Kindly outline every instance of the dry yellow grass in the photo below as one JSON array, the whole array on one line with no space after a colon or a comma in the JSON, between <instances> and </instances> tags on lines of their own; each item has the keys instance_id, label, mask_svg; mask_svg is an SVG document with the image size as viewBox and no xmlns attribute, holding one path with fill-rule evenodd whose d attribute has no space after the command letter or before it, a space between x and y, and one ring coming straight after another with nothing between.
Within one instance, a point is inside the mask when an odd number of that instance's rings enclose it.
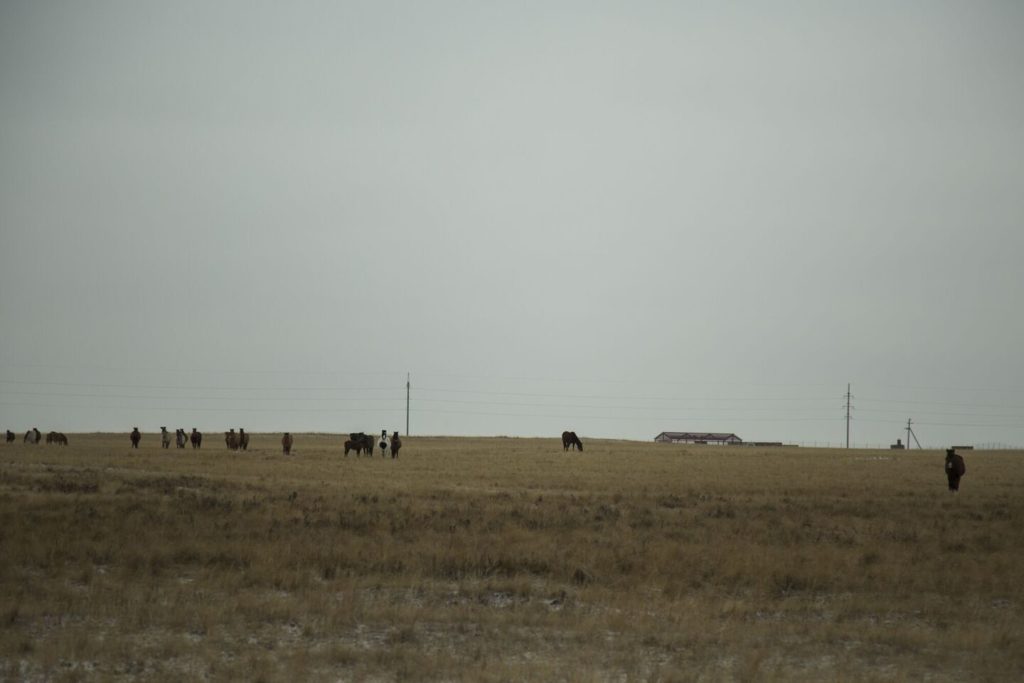
<instances>
[{"instance_id":1,"label":"dry yellow grass","mask_svg":"<svg viewBox=\"0 0 1024 683\"><path fill-rule=\"evenodd\" d=\"M0 678L11 680L761 680L1020 680L1024 675L1024 453L967 453L968 472L957 498L946 492L942 453L701 447L586 440L586 452L564 454L558 439L406 438L400 459L342 457L340 436L296 435L293 457L281 455L278 435L253 435L249 453L230 453L213 434L201 451L160 450L158 436L146 434L140 451L131 451L126 435L70 435L70 447L3 445L0 455Z\"/></svg>"}]
</instances>

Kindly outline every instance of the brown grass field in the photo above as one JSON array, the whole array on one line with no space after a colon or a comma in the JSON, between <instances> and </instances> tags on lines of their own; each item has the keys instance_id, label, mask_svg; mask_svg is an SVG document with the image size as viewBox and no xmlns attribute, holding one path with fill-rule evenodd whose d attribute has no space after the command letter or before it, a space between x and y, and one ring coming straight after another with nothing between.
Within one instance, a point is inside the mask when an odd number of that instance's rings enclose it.
<instances>
[{"instance_id":1,"label":"brown grass field","mask_svg":"<svg viewBox=\"0 0 1024 683\"><path fill-rule=\"evenodd\" d=\"M233 453L212 433L201 451L162 450L152 432L133 453L126 435L69 435L70 447L0 444L0 680L193 680L710 681L749 680L858 681L1024 681L1024 452L966 452L967 472L958 497L946 491L942 452L785 449L667 445L585 439L585 453L563 453L558 439L407 437L399 460L344 458L338 435L297 435L292 458L281 455L278 435L253 435L249 453Z\"/></svg>"}]
</instances>

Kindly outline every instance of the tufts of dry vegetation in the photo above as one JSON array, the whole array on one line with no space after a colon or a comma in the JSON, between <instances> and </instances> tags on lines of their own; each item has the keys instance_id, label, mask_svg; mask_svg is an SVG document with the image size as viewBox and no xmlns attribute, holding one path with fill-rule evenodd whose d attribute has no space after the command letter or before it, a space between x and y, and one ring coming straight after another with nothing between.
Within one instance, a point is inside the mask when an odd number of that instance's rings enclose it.
<instances>
[{"instance_id":1,"label":"tufts of dry vegetation","mask_svg":"<svg viewBox=\"0 0 1024 683\"><path fill-rule=\"evenodd\" d=\"M957 497L946 492L942 453L695 447L588 440L586 452L564 454L559 439L407 438L399 459L342 457L341 436L297 435L291 458L280 454L280 435L253 435L249 453L232 453L213 440L201 450L162 450L152 434L133 452L125 435L72 435L68 448L8 444L0 448L0 678L7 680L691 680L1017 680L1024 676L1024 458L1021 453L967 453L968 471Z\"/></svg>"}]
</instances>

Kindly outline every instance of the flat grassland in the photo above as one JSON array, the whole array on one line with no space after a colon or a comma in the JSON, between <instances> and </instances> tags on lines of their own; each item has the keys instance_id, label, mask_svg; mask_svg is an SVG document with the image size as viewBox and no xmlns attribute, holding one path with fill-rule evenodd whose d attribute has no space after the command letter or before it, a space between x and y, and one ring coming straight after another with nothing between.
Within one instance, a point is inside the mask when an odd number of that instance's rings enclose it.
<instances>
[{"instance_id":1,"label":"flat grassland","mask_svg":"<svg viewBox=\"0 0 1024 683\"><path fill-rule=\"evenodd\" d=\"M1021 680L1024 676L1024 452L966 452L967 472L957 497L946 491L942 453L691 446L585 439L585 453L563 453L559 439L406 437L400 459L342 457L340 435L297 435L292 457L281 455L278 435L253 435L249 452L231 453L213 433L201 450L160 450L158 435L145 434L140 451L130 451L127 435L72 435L69 447L0 444L0 679L11 680L764 680Z\"/></svg>"}]
</instances>

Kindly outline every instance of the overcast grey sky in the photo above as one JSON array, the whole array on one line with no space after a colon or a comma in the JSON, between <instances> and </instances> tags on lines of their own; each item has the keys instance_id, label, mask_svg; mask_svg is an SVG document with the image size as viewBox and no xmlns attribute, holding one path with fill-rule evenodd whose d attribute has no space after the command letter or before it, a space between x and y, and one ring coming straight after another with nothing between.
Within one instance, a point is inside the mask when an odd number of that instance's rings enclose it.
<instances>
[{"instance_id":1,"label":"overcast grey sky","mask_svg":"<svg viewBox=\"0 0 1024 683\"><path fill-rule=\"evenodd\" d=\"M1024 278L1019 267L1024 247L1024 5L1014 2L687 3L683 2L374 2L2 2L0 9L0 428L86 430L175 427L342 431L405 428L405 372L412 372L412 434L556 435L568 427L585 436L648 439L663 430L730 431L746 439L839 443L846 437L842 394L853 384L853 442L887 445L910 417L923 444L1024 443Z\"/></svg>"}]
</instances>

